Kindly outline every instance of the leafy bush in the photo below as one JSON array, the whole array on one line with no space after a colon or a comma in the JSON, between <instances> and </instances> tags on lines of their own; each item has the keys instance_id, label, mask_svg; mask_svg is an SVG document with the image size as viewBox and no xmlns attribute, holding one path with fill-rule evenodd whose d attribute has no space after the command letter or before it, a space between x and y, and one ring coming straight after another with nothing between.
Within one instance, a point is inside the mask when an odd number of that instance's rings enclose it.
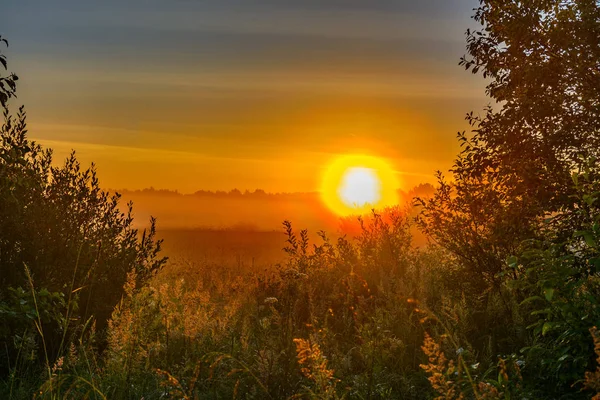
<instances>
[{"instance_id":1,"label":"leafy bush","mask_svg":"<svg viewBox=\"0 0 600 400\"><path fill-rule=\"evenodd\" d=\"M572 385L578 384L585 371L592 366L593 345L589 336L589 329L600 324L600 280L598 274L600 263L600 222L598 181L589 167L582 173L575 173L573 177L576 194L572 197L573 205L547 220L543 240L529 241L520 257L511 257L508 261L509 276L517 276L508 283L514 290L514 296L529 296L522 301L522 307L530 314L528 328L532 329L533 343L523 350L527 356L528 367L524 371L537 386L539 390L550 390L554 393L566 394L572 391Z\"/></svg>"},{"instance_id":2,"label":"leafy bush","mask_svg":"<svg viewBox=\"0 0 600 400\"><path fill-rule=\"evenodd\" d=\"M51 152L27 138L26 114L23 107L14 115L9 112L8 101L15 98L17 77L12 74L0 78L0 104L4 116L0 129L0 308L6 323L0 332L0 368L12 371L23 358L21 345L35 340L27 349L39 347L39 342L43 342L43 357L38 358L48 366L64 351L69 336L93 316L102 330L123 293L123 286L130 271L134 271L140 285L149 280L165 263L166 259L160 256L160 241L156 240L155 220L151 220L150 228L141 234L132 226L131 203L126 214L119 210L119 194L112 195L100 189L94 166L83 171L73 152L61 167L54 166ZM0 63L6 68L6 57L0 53ZM32 290L20 289L30 285ZM36 309L30 306L37 300ZM0 44L8 42L0 38Z\"/></svg>"}]
</instances>

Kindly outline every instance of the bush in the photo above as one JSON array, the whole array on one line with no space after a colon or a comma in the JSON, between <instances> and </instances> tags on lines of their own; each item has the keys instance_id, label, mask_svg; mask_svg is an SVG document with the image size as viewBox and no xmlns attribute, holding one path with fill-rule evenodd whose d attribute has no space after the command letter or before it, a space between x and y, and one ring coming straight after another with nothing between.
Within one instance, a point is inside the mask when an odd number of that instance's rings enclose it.
<instances>
[{"instance_id":1,"label":"bush","mask_svg":"<svg viewBox=\"0 0 600 400\"><path fill-rule=\"evenodd\" d=\"M4 116L0 129L0 297L1 311L7 322L0 333L0 356L2 369L15 364L20 348L16 343L28 341L23 338L36 333L35 320L45 324L62 312L63 321L52 329L37 327L36 341L45 341L44 351L47 365L64 350L69 329L81 325L92 316L97 320L99 329L103 329L115 306L123 294L123 287L129 272L133 271L140 286L158 272L167 260L160 255L161 240L156 240L155 220L150 220L150 228L142 233L133 228L132 205L123 213L119 208L119 194L111 195L100 188L94 165L83 171L73 152L61 167L53 165L52 153L27 138L26 114L22 106L15 115L9 113L8 100L15 97L17 76L11 75L5 77L0 76L0 103ZM6 57L0 53L0 62L6 69ZM35 310L30 306L37 297L38 302ZM32 285L32 290L20 289ZM0 44L7 42L0 38Z\"/></svg>"}]
</instances>

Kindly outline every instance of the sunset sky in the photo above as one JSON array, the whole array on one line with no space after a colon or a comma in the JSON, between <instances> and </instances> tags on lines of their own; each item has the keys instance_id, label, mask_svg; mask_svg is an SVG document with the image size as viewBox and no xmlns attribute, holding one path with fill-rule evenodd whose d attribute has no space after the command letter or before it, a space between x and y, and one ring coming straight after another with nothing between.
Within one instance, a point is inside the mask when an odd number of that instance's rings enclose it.
<instances>
[{"instance_id":1,"label":"sunset sky","mask_svg":"<svg viewBox=\"0 0 600 400\"><path fill-rule=\"evenodd\" d=\"M479 111L487 104L482 77L471 75L456 64L465 51L464 34L478 0L302 0L170 0L90 1L4 0L0 19L1 35L9 40L8 57L10 70L19 74L18 102L27 105L30 136L53 149L59 159L75 148L84 165L96 161L102 184L108 188L169 188L186 193L198 190L262 189L274 192L317 191L322 171L335 155L358 153L384 157L393 164L402 185L407 188L421 182L432 182L435 169L448 169L457 151L456 131L465 129L464 114L470 110Z\"/></svg>"}]
</instances>

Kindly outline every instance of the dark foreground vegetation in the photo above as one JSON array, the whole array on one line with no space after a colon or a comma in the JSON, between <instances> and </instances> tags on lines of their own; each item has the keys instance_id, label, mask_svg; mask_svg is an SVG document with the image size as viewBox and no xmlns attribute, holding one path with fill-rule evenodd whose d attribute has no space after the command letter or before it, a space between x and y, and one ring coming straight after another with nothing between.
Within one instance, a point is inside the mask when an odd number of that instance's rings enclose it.
<instances>
[{"instance_id":1,"label":"dark foreground vegetation","mask_svg":"<svg viewBox=\"0 0 600 400\"><path fill-rule=\"evenodd\" d=\"M0 77L0 105L5 112L0 137L0 398L185 399L249 398L312 398L567 399L600 398L600 308L600 43L600 4L593 0L533 0L525 2L483 0L475 15L482 31L467 33L468 54L460 64L488 79L487 93L495 103L480 116L469 114L472 132L459 134L462 147L448 181L440 175L439 188L433 197L415 201L416 220L401 210L385 210L364 219L359 236L309 243L307 234L285 223L287 262L261 272L249 267L168 262L162 256L152 220L150 229L140 233L132 227L131 215L118 211L118 198L101 191L93 169L82 170L73 154L62 167L52 167L51 153L27 139L24 110L9 112L8 101L14 101L17 76ZM420 250L411 245L410 224L416 224L432 241Z\"/></svg>"}]
</instances>

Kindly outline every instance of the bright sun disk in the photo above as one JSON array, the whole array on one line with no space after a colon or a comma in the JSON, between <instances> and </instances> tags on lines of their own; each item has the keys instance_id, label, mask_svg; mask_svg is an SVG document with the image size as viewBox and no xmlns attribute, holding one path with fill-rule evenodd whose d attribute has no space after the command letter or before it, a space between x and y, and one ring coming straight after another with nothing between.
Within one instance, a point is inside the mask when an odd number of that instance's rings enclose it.
<instances>
[{"instance_id":1,"label":"bright sun disk","mask_svg":"<svg viewBox=\"0 0 600 400\"><path fill-rule=\"evenodd\" d=\"M366 214L372 209L379 209L398 204L398 194L399 184L395 170L384 159L372 156L362 155L344 155L333 160L323 172L321 187L322 199L329 209L341 216Z\"/></svg>"},{"instance_id":2,"label":"bright sun disk","mask_svg":"<svg viewBox=\"0 0 600 400\"><path fill-rule=\"evenodd\" d=\"M351 207L362 207L368 204L377 204L380 199L380 191L381 183L375 172L371 169L362 167L350 167L343 176L341 184L338 189L338 193L342 201L347 205Z\"/></svg>"}]
</instances>

